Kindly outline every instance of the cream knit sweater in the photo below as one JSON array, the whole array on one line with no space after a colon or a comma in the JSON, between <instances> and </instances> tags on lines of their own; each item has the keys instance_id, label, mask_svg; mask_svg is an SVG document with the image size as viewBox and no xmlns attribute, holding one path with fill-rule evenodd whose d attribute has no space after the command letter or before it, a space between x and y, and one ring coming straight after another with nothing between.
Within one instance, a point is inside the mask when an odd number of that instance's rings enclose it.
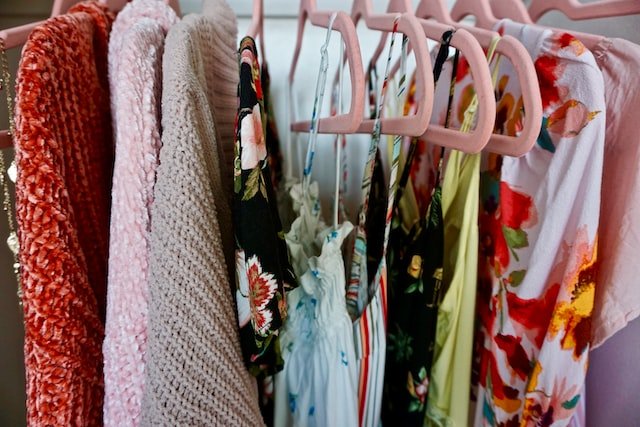
<instances>
[{"instance_id":1,"label":"cream knit sweater","mask_svg":"<svg viewBox=\"0 0 640 427\"><path fill-rule=\"evenodd\" d=\"M151 210L149 313L146 382L142 408L142 425L191 426L263 426L259 409L256 384L244 366L239 342L238 325L232 298L230 268L234 265L230 205L230 186L223 183L221 142L232 146L238 72L236 53L236 22L232 10L221 0L208 0L205 5L206 16L189 15L171 28L166 39L163 69L162 121L163 132L154 203Z\"/></svg>"}]
</instances>

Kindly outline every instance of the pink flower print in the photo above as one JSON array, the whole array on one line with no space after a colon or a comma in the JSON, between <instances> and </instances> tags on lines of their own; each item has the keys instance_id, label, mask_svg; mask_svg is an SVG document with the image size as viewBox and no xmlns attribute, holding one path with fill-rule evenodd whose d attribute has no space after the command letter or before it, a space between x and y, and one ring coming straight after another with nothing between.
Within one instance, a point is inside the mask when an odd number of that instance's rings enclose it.
<instances>
[{"instance_id":1,"label":"pink flower print","mask_svg":"<svg viewBox=\"0 0 640 427\"><path fill-rule=\"evenodd\" d=\"M250 49L242 49L240 60L240 62L248 65L252 67L253 67L254 61L254 56Z\"/></svg>"},{"instance_id":2,"label":"pink flower print","mask_svg":"<svg viewBox=\"0 0 640 427\"><path fill-rule=\"evenodd\" d=\"M424 403L428 389L429 380L425 377L422 381L416 385L415 390L417 396L421 403Z\"/></svg>"},{"instance_id":3,"label":"pink flower print","mask_svg":"<svg viewBox=\"0 0 640 427\"><path fill-rule=\"evenodd\" d=\"M552 113L548 116L547 125L548 131L552 133L559 134L564 137L574 137L578 135L584 127L598 115L600 111L590 111L582 102L572 99L567 101Z\"/></svg>"},{"instance_id":4,"label":"pink flower print","mask_svg":"<svg viewBox=\"0 0 640 427\"><path fill-rule=\"evenodd\" d=\"M273 319L273 313L267 307L275 295L277 290L277 281L272 273L264 272L257 256L254 255L247 260L246 267L246 271L248 279L249 291L248 295L250 308L252 325L257 334L264 336L268 335L270 325Z\"/></svg>"},{"instance_id":5,"label":"pink flower print","mask_svg":"<svg viewBox=\"0 0 640 427\"><path fill-rule=\"evenodd\" d=\"M244 327L251 320L251 309L249 299L249 282L246 268L245 257L245 252L242 250L236 250L236 302L238 315L238 319L240 328Z\"/></svg>"},{"instance_id":6,"label":"pink flower print","mask_svg":"<svg viewBox=\"0 0 640 427\"><path fill-rule=\"evenodd\" d=\"M418 373L418 380L415 380L410 370L408 371L407 380L407 390L411 398L408 409L409 412L413 412L421 410L424 408L429 386L429 381L426 369L423 366Z\"/></svg>"},{"instance_id":7,"label":"pink flower print","mask_svg":"<svg viewBox=\"0 0 640 427\"><path fill-rule=\"evenodd\" d=\"M259 162L264 160L267 155L267 150L263 130L260 108L257 103L253 108L252 112L242 118L240 126L240 137L242 150L241 155L241 166L242 170L251 170L255 168Z\"/></svg>"},{"instance_id":8,"label":"pink flower print","mask_svg":"<svg viewBox=\"0 0 640 427\"><path fill-rule=\"evenodd\" d=\"M538 384L538 377L543 371L543 367L536 361L533 371L532 377L527 388L526 400L523 411L521 426L532 427L543 427L550 426L559 421L563 421L563 425L570 420L581 397L577 385L571 385L566 377L557 377L552 385L549 389L545 389Z\"/></svg>"}]
</instances>

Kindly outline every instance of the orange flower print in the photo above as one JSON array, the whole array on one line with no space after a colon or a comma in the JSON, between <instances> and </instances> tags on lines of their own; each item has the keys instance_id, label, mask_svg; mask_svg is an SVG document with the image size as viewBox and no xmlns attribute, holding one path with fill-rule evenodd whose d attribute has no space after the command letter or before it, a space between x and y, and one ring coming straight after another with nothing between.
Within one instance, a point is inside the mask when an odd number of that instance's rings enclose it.
<instances>
[{"instance_id":1,"label":"orange flower print","mask_svg":"<svg viewBox=\"0 0 640 427\"><path fill-rule=\"evenodd\" d=\"M500 76L500 78L496 85L495 92L497 104L496 113L496 119L494 125L494 132L505 135L515 136L519 134L523 127L524 109L522 95L516 99L512 93L505 91L510 79L508 75Z\"/></svg>"},{"instance_id":2,"label":"orange flower print","mask_svg":"<svg viewBox=\"0 0 640 427\"><path fill-rule=\"evenodd\" d=\"M597 269L596 255L597 251L597 242L590 246L587 231L583 227L578 233L575 243L571 246L565 245L563 252L569 253L569 260L561 261L560 265L565 266L566 273L562 282L568 284L565 295L555 308L549 327L550 338L554 338L558 333L562 334L561 343L563 350L573 350L573 358L578 361L589 347L591 331L591 315L593 310Z\"/></svg>"},{"instance_id":3,"label":"orange flower print","mask_svg":"<svg viewBox=\"0 0 640 427\"><path fill-rule=\"evenodd\" d=\"M245 325L250 320L254 329L259 336L267 336L273 317L273 313L267 307L269 303L275 296L277 289L277 282L273 274L264 272L257 256L252 256L243 264L244 255L244 251L238 251L236 255L236 265L238 269L238 289L236 293L238 304L239 321L241 327Z\"/></svg>"},{"instance_id":4,"label":"orange flower print","mask_svg":"<svg viewBox=\"0 0 640 427\"><path fill-rule=\"evenodd\" d=\"M558 52L559 50L566 49L570 50L575 56L580 56L586 51L586 47L576 38L572 35L568 33L560 33L553 41L553 47L552 51Z\"/></svg>"},{"instance_id":5,"label":"orange flower print","mask_svg":"<svg viewBox=\"0 0 640 427\"><path fill-rule=\"evenodd\" d=\"M461 93L459 97L457 112L457 119L459 123L464 123L464 115L471 102L476 95L475 89L472 82L464 87L460 91Z\"/></svg>"},{"instance_id":6,"label":"orange flower print","mask_svg":"<svg viewBox=\"0 0 640 427\"><path fill-rule=\"evenodd\" d=\"M244 170L252 170L262 161L266 158L267 154L266 144L263 132L261 114L259 104L255 104L253 108L252 112L244 116L241 121L240 129L242 149L241 154L241 168Z\"/></svg>"}]
</instances>

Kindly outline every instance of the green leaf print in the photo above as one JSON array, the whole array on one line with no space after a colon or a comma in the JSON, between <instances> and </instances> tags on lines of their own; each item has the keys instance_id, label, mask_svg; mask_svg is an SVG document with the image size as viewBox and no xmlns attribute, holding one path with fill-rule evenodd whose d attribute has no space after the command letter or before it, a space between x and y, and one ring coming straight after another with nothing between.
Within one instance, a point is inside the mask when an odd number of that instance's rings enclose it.
<instances>
[{"instance_id":1,"label":"green leaf print","mask_svg":"<svg viewBox=\"0 0 640 427\"><path fill-rule=\"evenodd\" d=\"M518 262L519 258L515 250L526 247L529 245L527 233L521 229L513 229L509 227L503 225L502 227L504 236L511 253Z\"/></svg>"},{"instance_id":2,"label":"green leaf print","mask_svg":"<svg viewBox=\"0 0 640 427\"><path fill-rule=\"evenodd\" d=\"M246 182L244 194L242 198L243 201L250 200L255 196L258 191L260 186L261 170L259 167L255 167L250 173Z\"/></svg>"},{"instance_id":3,"label":"green leaf print","mask_svg":"<svg viewBox=\"0 0 640 427\"><path fill-rule=\"evenodd\" d=\"M565 409L570 410L574 408L575 408L579 401L580 397L580 395L578 394L571 399L562 403L562 407Z\"/></svg>"},{"instance_id":4,"label":"green leaf print","mask_svg":"<svg viewBox=\"0 0 640 427\"><path fill-rule=\"evenodd\" d=\"M409 405L408 411L411 412L415 412L420 410L421 406L419 400L412 400Z\"/></svg>"},{"instance_id":5,"label":"green leaf print","mask_svg":"<svg viewBox=\"0 0 640 427\"><path fill-rule=\"evenodd\" d=\"M427 372L426 373L426 369L423 365L420 370L418 374L419 379L422 381L426 378Z\"/></svg>"},{"instance_id":6,"label":"green leaf print","mask_svg":"<svg viewBox=\"0 0 640 427\"><path fill-rule=\"evenodd\" d=\"M509 278L509 282L512 287L516 287L520 285L522 282L525 276L527 271L525 270L518 270L510 273Z\"/></svg>"},{"instance_id":7,"label":"green leaf print","mask_svg":"<svg viewBox=\"0 0 640 427\"><path fill-rule=\"evenodd\" d=\"M239 194L241 190L242 186L241 171L240 162L240 158L239 158L236 153L236 156L234 160L234 192L235 194Z\"/></svg>"},{"instance_id":8,"label":"green leaf print","mask_svg":"<svg viewBox=\"0 0 640 427\"><path fill-rule=\"evenodd\" d=\"M401 362L409 359L413 353L412 344L413 337L408 334L398 327L396 327L397 330L397 334L389 333L389 350L396 354L395 355L396 361Z\"/></svg>"},{"instance_id":9,"label":"green leaf print","mask_svg":"<svg viewBox=\"0 0 640 427\"><path fill-rule=\"evenodd\" d=\"M509 247L515 249L523 248L528 246L528 237L526 232L521 229L513 229L503 225L503 233L506 241Z\"/></svg>"},{"instance_id":10,"label":"green leaf print","mask_svg":"<svg viewBox=\"0 0 640 427\"><path fill-rule=\"evenodd\" d=\"M234 193L238 194L241 190L241 178L238 174L238 176L234 176Z\"/></svg>"},{"instance_id":11,"label":"green leaf print","mask_svg":"<svg viewBox=\"0 0 640 427\"><path fill-rule=\"evenodd\" d=\"M405 294L410 294L415 292L418 291L423 294L423 283L421 279L419 279L411 284L405 291Z\"/></svg>"},{"instance_id":12,"label":"green leaf print","mask_svg":"<svg viewBox=\"0 0 640 427\"><path fill-rule=\"evenodd\" d=\"M541 129L539 135L537 139L537 143L541 148L555 154L556 148L547 129L548 127L548 121L547 117L543 117Z\"/></svg>"},{"instance_id":13,"label":"green leaf print","mask_svg":"<svg viewBox=\"0 0 640 427\"><path fill-rule=\"evenodd\" d=\"M259 185L260 191L262 195L265 200L268 200L268 198L266 190L266 184L264 181L264 176L261 172L260 175L260 180Z\"/></svg>"}]
</instances>

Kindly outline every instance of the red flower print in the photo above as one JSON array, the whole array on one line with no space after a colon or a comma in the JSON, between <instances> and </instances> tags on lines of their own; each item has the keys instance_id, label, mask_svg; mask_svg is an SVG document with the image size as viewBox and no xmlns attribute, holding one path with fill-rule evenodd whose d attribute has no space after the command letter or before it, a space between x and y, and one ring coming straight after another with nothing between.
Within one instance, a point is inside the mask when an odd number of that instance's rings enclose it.
<instances>
[{"instance_id":1,"label":"red flower print","mask_svg":"<svg viewBox=\"0 0 640 427\"><path fill-rule=\"evenodd\" d=\"M494 339L498 347L505 352L510 366L517 375L523 380L527 378L531 371L531 363L524 349L521 344L522 338L509 335L498 334Z\"/></svg>"},{"instance_id":2,"label":"red flower print","mask_svg":"<svg viewBox=\"0 0 640 427\"><path fill-rule=\"evenodd\" d=\"M509 315L512 320L523 326L523 330L516 331L518 336L523 335L530 336L538 349L542 346L556 302L560 288L560 284L556 283L547 289L544 295L539 299L522 299L516 294L511 292L507 292L507 302L509 311Z\"/></svg>"},{"instance_id":3,"label":"red flower print","mask_svg":"<svg viewBox=\"0 0 640 427\"><path fill-rule=\"evenodd\" d=\"M253 81L257 99L260 101L263 100L263 91L259 74L259 68L256 64L256 68L253 68L257 71L256 72L254 76L254 81Z\"/></svg>"},{"instance_id":4,"label":"red flower print","mask_svg":"<svg viewBox=\"0 0 640 427\"><path fill-rule=\"evenodd\" d=\"M502 224L507 227L514 229L529 228L537 222L537 214L533 204L533 200L531 196L514 190L503 180L500 184L500 207Z\"/></svg>"},{"instance_id":5,"label":"red flower print","mask_svg":"<svg viewBox=\"0 0 640 427\"><path fill-rule=\"evenodd\" d=\"M534 63L539 83L543 107L545 109L560 102L562 95L567 91L557 85L558 79L562 76L565 66L560 64L558 57L546 55L541 55Z\"/></svg>"},{"instance_id":6,"label":"red flower print","mask_svg":"<svg viewBox=\"0 0 640 427\"><path fill-rule=\"evenodd\" d=\"M482 352L480 372L480 382L482 386L489 389L492 396L492 401L495 406L499 407L507 413L512 413L516 412L520 409L522 401L518 396L519 391L505 384L499 373L496 360L494 354L483 347Z\"/></svg>"},{"instance_id":7,"label":"red flower print","mask_svg":"<svg viewBox=\"0 0 640 427\"><path fill-rule=\"evenodd\" d=\"M556 52L563 49L569 48L575 56L579 56L586 51L586 47L576 38L572 35L568 33L560 33L555 39L553 44L553 48Z\"/></svg>"},{"instance_id":8,"label":"red flower print","mask_svg":"<svg viewBox=\"0 0 640 427\"><path fill-rule=\"evenodd\" d=\"M273 313L267 307L275 295L277 290L277 281L272 273L264 272L257 256L254 255L247 260L247 267L246 271L248 279L249 289L249 299L251 314L251 321L254 328L257 333L262 336L268 336L269 328L273 319Z\"/></svg>"},{"instance_id":9,"label":"red flower print","mask_svg":"<svg viewBox=\"0 0 640 427\"><path fill-rule=\"evenodd\" d=\"M489 257L490 264L494 269L497 277L501 277L508 267L510 262L510 257L514 250L528 246L527 234L522 228L528 228L537 223L537 214L532 197L511 188L508 183L502 181L498 183L496 178L486 176L485 179L494 180L487 186L497 186L498 200L495 195L490 195L488 199L483 201L483 211L480 216L479 223L479 228L482 239L481 244L485 255Z\"/></svg>"},{"instance_id":10,"label":"red flower print","mask_svg":"<svg viewBox=\"0 0 640 427\"><path fill-rule=\"evenodd\" d=\"M459 59L458 66L456 73L456 83L457 83L463 80L469 74L470 70L469 64L467 60L462 55Z\"/></svg>"}]
</instances>

